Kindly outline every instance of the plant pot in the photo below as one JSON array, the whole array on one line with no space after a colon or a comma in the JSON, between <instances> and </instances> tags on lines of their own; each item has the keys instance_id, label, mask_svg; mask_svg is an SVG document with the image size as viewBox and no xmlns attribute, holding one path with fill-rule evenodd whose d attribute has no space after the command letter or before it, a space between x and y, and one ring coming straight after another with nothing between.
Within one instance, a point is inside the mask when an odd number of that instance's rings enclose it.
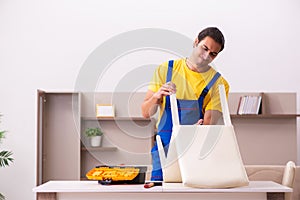
<instances>
[{"instance_id":1,"label":"plant pot","mask_svg":"<svg viewBox=\"0 0 300 200\"><path fill-rule=\"evenodd\" d=\"M94 147L99 147L101 144L102 136L93 136L90 138L91 146Z\"/></svg>"}]
</instances>

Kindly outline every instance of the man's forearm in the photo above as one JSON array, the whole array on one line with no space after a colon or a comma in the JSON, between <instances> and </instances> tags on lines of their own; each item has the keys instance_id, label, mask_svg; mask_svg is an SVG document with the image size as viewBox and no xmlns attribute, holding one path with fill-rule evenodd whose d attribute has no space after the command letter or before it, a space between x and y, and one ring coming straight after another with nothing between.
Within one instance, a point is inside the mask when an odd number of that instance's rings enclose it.
<instances>
[{"instance_id":1,"label":"man's forearm","mask_svg":"<svg viewBox=\"0 0 300 200\"><path fill-rule=\"evenodd\" d=\"M148 118L149 118L157 112L157 109L161 102L161 100L156 98L153 96L151 96L151 97L143 102L142 107L142 113L143 117Z\"/></svg>"},{"instance_id":2,"label":"man's forearm","mask_svg":"<svg viewBox=\"0 0 300 200\"><path fill-rule=\"evenodd\" d=\"M204 118L204 123L202 124L207 125L214 125L218 123L218 121L222 115L222 113L216 110L207 110L209 111L205 111Z\"/></svg>"}]
</instances>

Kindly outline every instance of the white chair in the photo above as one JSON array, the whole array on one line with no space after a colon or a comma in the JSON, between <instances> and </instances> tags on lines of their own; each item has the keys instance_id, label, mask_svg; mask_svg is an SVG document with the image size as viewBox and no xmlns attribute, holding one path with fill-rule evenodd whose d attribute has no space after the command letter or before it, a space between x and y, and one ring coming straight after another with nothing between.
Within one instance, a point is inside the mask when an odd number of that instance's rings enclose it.
<instances>
[{"instance_id":1,"label":"white chair","mask_svg":"<svg viewBox=\"0 0 300 200\"><path fill-rule=\"evenodd\" d=\"M293 188L293 186L295 178L295 172L296 166L294 162L293 161L289 161L286 165L284 171L282 181L282 185L292 188ZM291 200L292 198L292 193L285 193L285 200Z\"/></svg>"}]
</instances>

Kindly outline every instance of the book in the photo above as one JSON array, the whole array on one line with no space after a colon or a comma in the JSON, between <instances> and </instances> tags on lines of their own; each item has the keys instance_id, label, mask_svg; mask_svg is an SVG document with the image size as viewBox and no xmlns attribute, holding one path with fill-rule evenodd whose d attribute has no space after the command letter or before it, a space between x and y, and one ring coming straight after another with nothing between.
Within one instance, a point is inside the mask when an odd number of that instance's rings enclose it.
<instances>
[{"instance_id":1,"label":"book","mask_svg":"<svg viewBox=\"0 0 300 200\"><path fill-rule=\"evenodd\" d=\"M238 115L251 114L260 114L261 110L262 95L243 95L245 96L241 96L240 98L238 107L237 112Z\"/></svg>"},{"instance_id":2,"label":"book","mask_svg":"<svg viewBox=\"0 0 300 200\"><path fill-rule=\"evenodd\" d=\"M255 110L254 111L255 113L253 114L260 114L261 106L262 96L258 96L256 99L256 101L254 107Z\"/></svg>"},{"instance_id":3,"label":"book","mask_svg":"<svg viewBox=\"0 0 300 200\"><path fill-rule=\"evenodd\" d=\"M237 114L240 115L242 115L243 114L243 110L245 102L245 100L244 96L241 96L239 102Z\"/></svg>"}]
</instances>

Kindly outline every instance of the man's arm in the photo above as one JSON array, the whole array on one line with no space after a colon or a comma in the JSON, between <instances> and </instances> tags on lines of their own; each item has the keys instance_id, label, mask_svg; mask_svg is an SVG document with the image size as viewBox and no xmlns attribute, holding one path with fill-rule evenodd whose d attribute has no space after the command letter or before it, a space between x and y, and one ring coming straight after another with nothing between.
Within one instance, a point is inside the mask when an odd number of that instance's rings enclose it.
<instances>
[{"instance_id":1,"label":"man's arm","mask_svg":"<svg viewBox=\"0 0 300 200\"><path fill-rule=\"evenodd\" d=\"M158 105L160 105L161 101L161 99L157 97L153 91L149 90L148 90L145 97L144 101L142 105L142 113L143 117L148 118L149 118L157 112Z\"/></svg>"},{"instance_id":2,"label":"man's arm","mask_svg":"<svg viewBox=\"0 0 300 200\"><path fill-rule=\"evenodd\" d=\"M174 83L170 82L163 84L162 87L156 92L154 92L150 90L147 91L144 101L142 105L142 113L143 117L148 118L149 118L156 113L158 105L160 105L162 100L162 97L165 96L169 95L173 93L176 93L176 86Z\"/></svg>"},{"instance_id":3,"label":"man's arm","mask_svg":"<svg viewBox=\"0 0 300 200\"><path fill-rule=\"evenodd\" d=\"M203 124L206 125L213 125L217 124L218 121L222 114L220 111L216 110L209 110L205 111L204 117L204 121Z\"/></svg>"},{"instance_id":4,"label":"man's arm","mask_svg":"<svg viewBox=\"0 0 300 200\"><path fill-rule=\"evenodd\" d=\"M222 115L222 112L218 110L214 110L210 108L211 109L206 110L204 114L204 119L202 120L202 124L203 124L206 125L213 125L217 124L219 120ZM226 94L227 99L228 99L229 87L228 83L224 80L223 80L222 84L226 85L225 86ZM219 98L214 98L213 103L214 101L213 105L219 104L217 103L221 101L220 100ZM219 90L215 90L215 93L216 91L219 95ZM200 119L198 122L197 124L201 124L201 123L199 123ZM216 96L214 97L220 97L218 96L220 95Z\"/></svg>"}]
</instances>

